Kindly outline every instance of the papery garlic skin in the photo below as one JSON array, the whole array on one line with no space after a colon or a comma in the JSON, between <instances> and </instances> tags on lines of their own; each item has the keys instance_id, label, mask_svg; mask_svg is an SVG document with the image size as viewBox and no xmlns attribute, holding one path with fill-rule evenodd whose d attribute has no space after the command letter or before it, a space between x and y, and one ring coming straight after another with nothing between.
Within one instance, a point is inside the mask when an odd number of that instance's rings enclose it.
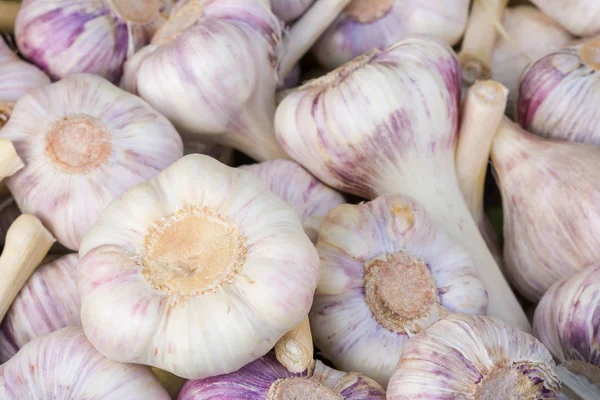
<instances>
[{"instance_id":1,"label":"papery garlic skin","mask_svg":"<svg viewBox=\"0 0 600 400\"><path fill-rule=\"evenodd\" d=\"M534 337L516 329L509 327L496 318L456 314L438 322L409 341L388 388L387 400L410 400L414 399L435 400L446 398L485 400L490 399L559 399L560 384L555 372L555 364L548 350Z\"/></svg>"},{"instance_id":2,"label":"papery garlic skin","mask_svg":"<svg viewBox=\"0 0 600 400\"><path fill-rule=\"evenodd\" d=\"M273 192L293 207L300 219L309 238L315 243L325 216L331 209L346 202L342 195L320 182L298 164L292 161L284 160L273 160L251 165L241 166L240 168L250 171L256 176Z\"/></svg>"},{"instance_id":3,"label":"papery garlic skin","mask_svg":"<svg viewBox=\"0 0 600 400\"><path fill-rule=\"evenodd\" d=\"M290 373L279 363L273 353L269 353L236 371L227 375L222 375L200 380L191 380L184 387L179 396L178 400L230 400L234 399L257 400L275 400L293 398L310 400L314 399L325 400L385 400L385 392L376 382L365 376L354 373L346 373L334 370L317 361L313 367L303 373L297 374ZM299 387L286 386L290 383L296 383ZM307 391L294 392L298 389ZM293 391L286 392L291 387ZM280 393L276 392L279 386Z\"/></svg>"},{"instance_id":4,"label":"papery garlic skin","mask_svg":"<svg viewBox=\"0 0 600 400\"><path fill-rule=\"evenodd\" d=\"M31 91L17 102L10 120L0 132L0 137L10 139L26 166L7 180L7 184L21 211L38 216L61 244L72 250L78 249L81 237L96 220L101 210L115 197L130 187L152 177L182 156L183 150L182 140L169 121L137 97L123 91L98 76L79 74Z\"/></svg>"},{"instance_id":5,"label":"papery garlic skin","mask_svg":"<svg viewBox=\"0 0 600 400\"><path fill-rule=\"evenodd\" d=\"M169 396L147 367L131 364L124 364L109 360L95 350L79 327L70 327L61 329L50 334L33 340L24 346L15 356L0 367L0 391L6 400L41 399L79 400L84 399L139 400L170 400Z\"/></svg>"},{"instance_id":6,"label":"papery garlic skin","mask_svg":"<svg viewBox=\"0 0 600 400\"><path fill-rule=\"evenodd\" d=\"M4 363L17 353L19 349L34 338L48 334L60 328L72 326L80 326L80 302L75 280L75 274L79 259L77 254L69 254L44 264L37 268L12 304L9 310L0 325L0 363Z\"/></svg>"},{"instance_id":7,"label":"papery garlic skin","mask_svg":"<svg viewBox=\"0 0 600 400\"><path fill-rule=\"evenodd\" d=\"M530 64L521 77L519 87L516 120L527 130L544 137L566 140L598 145L600 141L600 114L597 105L600 100L600 58L598 50L600 46L600 39L589 39L566 47L550 54Z\"/></svg>"},{"instance_id":8,"label":"papery garlic skin","mask_svg":"<svg viewBox=\"0 0 600 400\"><path fill-rule=\"evenodd\" d=\"M595 147L571 142L544 140L521 129L516 125L505 120L496 135L492 150L492 159L502 197L504 221L504 258L507 276L522 295L533 301L538 301L550 286L562 278L573 274L600 258L600 223L600 155Z\"/></svg>"},{"instance_id":9,"label":"papery garlic skin","mask_svg":"<svg viewBox=\"0 0 600 400\"><path fill-rule=\"evenodd\" d=\"M321 274L310 316L311 325L316 346L340 369L360 372L372 378L385 387L394 371L402 353L402 349L410 338L447 314L453 312L485 314L487 307L487 292L477 277L473 263L467 251L434 226L423 207L410 198L398 195L388 195L360 205L341 205L329 212L320 231L317 247L321 261Z\"/></svg>"},{"instance_id":10,"label":"papery garlic skin","mask_svg":"<svg viewBox=\"0 0 600 400\"><path fill-rule=\"evenodd\" d=\"M169 119L181 133L233 147L258 160L285 158L285 154L280 148L274 137L273 122L277 81L276 61L281 34L281 22L273 15L265 2L260 0L180 0L168 21L154 37L152 43L134 55L125 65L125 72L121 85L125 89L138 94Z\"/></svg>"},{"instance_id":11,"label":"papery garlic skin","mask_svg":"<svg viewBox=\"0 0 600 400\"><path fill-rule=\"evenodd\" d=\"M591 36L600 33L600 4L595 0L529 0L535 5L548 15L559 23L576 36Z\"/></svg>"},{"instance_id":12,"label":"papery garlic skin","mask_svg":"<svg viewBox=\"0 0 600 400\"><path fill-rule=\"evenodd\" d=\"M445 1L427 0L354 0L322 36L313 48L313 53L320 64L329 69L335 68L354 58L375 48L384 48L405 37L410 34L420 34L429 35L452 45L456 44L460 39L466 27L470 0L451 0Z\"/></svg>"},{"instance_id":13,"label":"papery garlic skin","mask_svg":"<svg viewBox=\"0 0 600 400\"><path fill-rule=\"evenodd\" d=\"M82 305L81 318L86 335L99 350L111 359L151 365L189 379L194 379L232 372L268 352L278 339L301 322L308 314L318 277L318 256L293 209L249 172L228 167L207 156L189 154L176 162L156 177L127 191L106 208L97 222L85 235L80 248L81 259L77 279Z\"/></svg>"},{"instance_id":14,"label":"papery garlic skin","mask_svg":"<svg viewBox=\"0 0 600 400\"><path fill-rule=\"evenodd\" d=\"M315 0L270 0L271 8L274 14L280 19L285 22L289 22L294 20L301 16Z\"/></svg>"},{"instance_id":15,"label":"papery garlic skin","mask_svg":"<svg viewBox=\"0 0 600 400\"><path fill-rule=\"evenodd\" d=\"M50 83L49 79L41 70L34 66L21 60L8 46L0 37L0 102L15 102L29 90ZM0 122L0 128L4 123Z\"/></svg>"},{"instance_id":16,"label":"papery garlic skin","mask_svg":"<svg viewBox=\"0 0 600 400\"><path fill-rule=\"evenodd\" d=\"M518 6L507 8L504 13L504 17L502 22L504 30L508 36L499 35L491 58L492 78L507 87L509 91L508 96L507 115L514 116L520 76L530 62L558 50L574 39L572 35L544 13L532 6Z\"/></svg>"}]
</instances>

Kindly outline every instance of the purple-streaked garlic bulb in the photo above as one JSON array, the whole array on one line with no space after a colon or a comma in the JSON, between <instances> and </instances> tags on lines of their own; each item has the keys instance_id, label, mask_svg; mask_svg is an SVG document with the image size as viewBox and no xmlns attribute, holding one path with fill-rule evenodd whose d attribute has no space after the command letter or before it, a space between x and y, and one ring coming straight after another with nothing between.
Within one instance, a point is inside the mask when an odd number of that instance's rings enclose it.
<instances>
[{"instance_id":1,"label":"purple-streaked garlic bulb","mask_svg":"<svg viewBox=\"0 0 600 400\"><path fill-rule=\"evenodd\" d=\"M338 206L329 212L320 231L317 247L321 261L321 273L310 315L310 320L316 347L340 369L364 373L385 387L396 367L404 347L409 339L446 315L453 312L485 314L487 309L487 293L476 274L474 265L467 251L434 225L423 208L412 199L398 195L387 195L363 204Z\"/></svg>"},{"instance_id":2,"label":"purple-streaked garlic bulb","mask_svg":"<svg viewBox=\"0 0 600 400\"><path fill-rule=\"evenodd\" d=\"M170 400L169 396L147 366L119 363L105 358L89 342L80 327L67 327L33 340L27 344L11 359L0 367L0 391L6 400L43 399L77 400L84 399L138 400Z\"/></svg>"},{"instance_id":3,"label":"purple-streaked garlic bulb","mask_svg":"<svg viewBox=\"0 0 600 400\"><path fill-rule=\"evenodd\" d=\"M504 399L534 399L539 400L559 398L560 384L555 371L555 364L548 350L533 336L508 326L496 318L456 314L438 322L409 341L388 388L387 400L414 400L466 399L481 400Z\"/></svg>"},{"instance_id":4,"label":"purple-streaked garlic bulb","mask_svg":"<svg viewBox=\"0 0 600 400\"><path fill-rule=\"evenodd\" d=\"M406 194L422 204L436 226L445 231L466 248L473 259L478 275L489 295L488 313L526 331L531 329L526 317L483 240L463 198L456 175L454 156L458 132L460 85L460 68L454 52L446 45L427 38L414 37L400 41L384 50L377 49L350 62L321 78L309 82L287 94L278 107L275 118L277 137L288 154L323 182L334 188L370 199L386 194Z\"/></svg>"},{"instance_id":5,"label":"purple-streaked garlic bulb","mask_svg":"<svg viewBox=\"0 0 600 400\"><path fill-rule=\"evenodd\" d=\"M36 269L15 299L0 325L0 363L5 362L17 353L20 348L33 339L39 336L43 336L60 328L72 326L80 326L80 302L75 280L75 274L79 259L77 254L70 254L46 263Z\"/></svg>"},{"instance_id":6,"label":"purple-streaked garlic bulb","mask_svg":"<svg viewBox=\"0 0 600 400\"><path fill-rule=\"evenodd\" d=\"M32 90L18 101L8 122L0 132L0 137L11 140L26 167L7 179L7 185L21 210L38 216L61 244L72 250L78 249L81 237L96 220L104 207L114 198L130 187L152 177L183 155L182 140L170 122L141 99L122 90L100 77L88 74L76 74L55 83Z\"/></svg>"},{"instance_id":7,"label":"purple-streaked garlic bulb","mask_svg":"<svg viewBox=\"0 0 600 400\"><path fill-rule=\"evenodd\" d=\"M114 360L152 365L190 380L232 372L267 353L283 335L305 319L310 308L319 273L318 255L293 209L271 191L250 172L228 167L205 155L188 155L177 161L157 176L128 190L105 209L96 223L84 236L79 252L81 260L78 268L77 283L82 305L81 318L86 335L100 352Z\"/></svg>"},{"instance_id":8,"label":"purple-streaked garlic bulb","mask_svg":"<svg viewBox=\"0 0 600 400\"><path fill-rule=\"evenodd\" d=\"M275 92L277 84L277 59L281 36L281 23L271 12L264 0L179 0L168 20L153 37L152 43L135 54L126 64L122 86L128 90L139 95L169 119L183 134L233 147L258 160L285 158L285 154L275 139L272 119L275 108Z\"/></svg>"},{"instance_id":9,"label":"purple-streaked garlic bulb","mask_svg":"<svg viewBox=\"0 0 600 400\"><path fill-rule=\"evenodd\" d=\"M508 97L507 114L512 117L514 113L518 90L519 78L529 63L552 52L559 50L570 41L574 39L572 35L544 13L532 6L519 6L507 8L504 13L503 26L506 35L499 35L491 57L492 78L508 88Z\"/></svg>"},{"instance_id":10,"label":"purple-streaked garlic bulb","mask_svg":"<svg viewBox=\"0 0 600 400\"><path fill-rule=\"evenodd\" d=\"M287 160L273 160L256 164L239 167L251 172L267 185L269 189L288 203L296 212L304 226L305 231L311 240L316 243L319 231L325 216L331 209L346 202L342 195L320 182L297 163Z\"/></svg>"},{"instance_id":11,"label":"purple-streaked garlic bulb","mask_svg":"<svg viewBox=\"0 0 600 400\"><path fill-rule=\"evenodd\" d=\"M469 0L450 0L446 1L428 0L352 0L339 17L320 38L313 48L313 52L319 63L329 69L335 68L358 56L375 48L383 48L388 46L410 34L426 34L444 41L452 45L456 44L460 39L466 26L469 6Z\"/></svg>"},{"instance_id":12,"label":"purple-streaked garlic bulb","mask_svg":"<svg viewBox=\"0 0 600 400\"><path fill-rule=\"evenodd\" d=\"M591 400L600 398L600 264L596 263L556 283L545 293L536 309L534 320L534 333L546 346L555 358L561 363L558 367L557 371L563 386L563 393L574 392L581 397L568 397L580 399Z\"/></svg>"},{"instance_id":13,"label":"purple-streaked garlic bulb","mask_svg":"<svg viewBox=\"0 0 600 400\"><path fill-rule=\"evenodd\" d=\"M545 140L525 131L505 118L496 134L492 149L492 159L502 196L504 223L504 257L506 274L522 295L533 301L538 301L550 286L562 278L573 274L600 258L600 154L596 147L577 143Z\"/></svg>"},{"instance_id":14,"label":"purple-streaked garlic bulb","mask_svg":"<svg viewBox=\"0 0 600 400\"><path fill-rule=\"evenodd\" d=\"M289 22L295 20L303 14L310 6L315 0L270 0L272 11L278 18L285 22Z\"/></svg>"},{"instance_id":15,"label":"purple-streaked garlic bulb","mask_svg":"<svg viewBox=\"0 0 600 400\"><path fill-rule=\"evenodd\" d=\"M591 36L600 33L600 3L596 0L529 0L535 5L552 18L576 36Z\"/></svg>"},{"instance_id":16,"label":"purple-streaked garlic bulb","mask_svg":"<svg viewBox=\"0 0 600 400\"><path fill-rule=\"evenodd\" d=\"M8 230L10 226L16 219L21 213L13 197L8 197L0 202L0 245L4 246L5 237Z\"/></svg>"},{"instance_id":17,"label":"purple-streaked garlic bulb","mask_svg":"<svg viewBox=\"0 0 600 400\"><path fill-rule=\"evenodd\" d=\"M205 379L188 381L181 392L178 400L284 400L291 399L314 400L385 400L385 390L374 381L362 374L342 372L328 367L318 360L305 372L297 374L291 373L280 365L273 353L269 353L236 371L230 374L217 376Z\"/></svg>"},{"instance_id":18,"label":"purple-streaked garlic bulb","mask_svg":"<svg viewBox=\"0 0 600 400\"><path fill-rule=\"evenodd\" d=\"M231 165L233 158L233 149L221 145L215 144L207 143L197 140L183 140L184 151L184 155L193 154L205 154L210 156L214 158L227 165Z\"/></svg>"},{"instance_id":19,"label":"purple-streaked garlic bulb","mask_svg":"<svg viewBox=\"0 0 600 400\"><path fill-rule=\"evenodd\" d=\"M597 106L600 101L600 39L590 39L573 44L539 59L528 66L521 77L518 94L516 119L525 129L543 137L600 145L600 111Z\"/></svg>"},{"instance_id":20,"label":"purple-streaked garlic bulb","mask_svg":"<svg viewBox=\"0 0 600 400\"><path fill-rule=\"evenodd\" d=\"M23 55L45 71L54 79L59 79L69 75L83 72L97 74L117 84L123 72L123 65L128 56L148 42L149 37L145 29L145 24L152 24L159 16L160 0L23 0L16 22L15 31L18 47Z\"/></svg>"}]
</instances>

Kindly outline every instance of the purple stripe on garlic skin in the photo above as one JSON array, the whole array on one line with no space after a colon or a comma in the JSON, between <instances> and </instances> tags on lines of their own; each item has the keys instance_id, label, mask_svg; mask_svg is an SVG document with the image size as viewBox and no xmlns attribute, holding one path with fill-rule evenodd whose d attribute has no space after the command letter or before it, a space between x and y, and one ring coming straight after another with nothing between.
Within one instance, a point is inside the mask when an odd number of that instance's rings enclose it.
<instances>
[{"instance_id":1,"label":"purple stripe on garlic skin","mask_svg":"<svg viewBox=\"0 0 600 400\"><path fill-rule=\"evenodd\" d=\"M560 384L555 371L555 364L548 350L534 337L516 329L509 327L496 318L455 314L438 322L410 340L404 348L404 352L388 388L387 400L441 400L464 399L484 400L497 399L559 399Z\"/></svg>"},{"instance_id":2,"label":"purple stripe on garlic skin","mask_svg":"<svg viewBox=\"0 0 600 400\"><path fill-rule=\"evenodd\" d=\"M552 18L562 25L574 35L579 36L591 36L600 33L600 2L593 0L529 0L535 5Z\"/></svg>"},{"instance_id":3,"label":"purple stripe on garlic skin","mask_svg":"<svg viewBox=\"0 0 600 400\"><path fill-rule=\"evenodd\" d=\"M434 226L422 206L406 196L388 195L364 204L338 206L329 212L320 231L317 247L321 261L321 274L310 316L315 344L339 369L357 371L373 378L385 387L396 367L404 347L410 338L450 312L485 314L487 309L487 292L477 277L473 263L467 251ZM379 276L373 275L372 268L378 268ZM385 282L397 281L393 288Z\"/></svg>"},{"instance_id":4,"label":"purple stripe on garlic skin","mask_svg":"<svg viewBox=\"0 0 600 400\"><path fill-rule=\"evenodd\" d=\"M325 216L333 207L345 203L344 197L334 190L321 183L303 168L295 162L286 160L274 160L251 165L241 166L240 168L251 172L265 183L269 189L293 207L300 219L309 238L315 243Z\"/></svg>"},{"instance_id":5,"label":"purple stripe on garlic skin","mask_svg":"<svg viewBox=\"0 0 600 400\"><path fill-rule=\"evenodd\" d=\"M12 358L0 367L0 391L6 400L45 399L78 400L82 399L115 400L170 400L169 396L148 367L131 364L124 364L106 359L89 342L80 327L68 327L35 339L28 343Z\"/></svg>"},{"instance_id":6,"label":"purple stripe on garlic skin","mask_svg":"<svg viewBox=\"0 0 600 400\"><path fill-rule=\"evenodd\" d=\"M22 60L15 54L12 51L4 41L0 37L0 102L15 102L29 90L50 83L49 78L38 68Z\"/></svg>"},{"instance_id":7,"label":"purple stripe on garlic skin","mask_svg":"<svg viewBox=\"0 0 600 400\"><path fill-rule=\"evenodd\" d=\"M280 19L285 22L289 22L294 20L301 16L310 6L315 0L270 0L272 12Z\"/></svg>"},{"instance_id":8,"label":"purple stripe on garlic skin","mask_svg":"<svg viewBox=\"0 0 600 400\"><path fill-rule=\"evenodd\" d=\"M252 362L233 373L200 380L189 381L184 387L177 400L277 400L290 398L308 400L385 400L385 392L376 382L360 374L337 371L326 366L318 360L313 367L301 374L293 374L286 370L276 359L273 353L270 353ZM311 391L299 393L287 392L285 385L286 380L297 381L302 380L310 383L321 391ZM280 385L280 392L276 392L275 385ZM321 389L322 385L332 391Z\"/></svg>"},{"instance_id":9,"label":"purple stripe on garlic skin","mask_svg":"<svg viewBox=\"0 0 600 400\"><path fill-rule=\"evenodd\" d=\"M12 304L0 326L0 363L6 362L25 344L35 338L52 332L60 328L81 325L80 316L80 301L75 282L75 272L79 261L78 254L70 254L44 264L37 268Z\"/></svg>"},{"instance_id":10,"label":"purple stripe on garlic skin","mask_svg":"<svg viewBox=\"0 0 600 400\"><path fill-rule=\"evenodd\" d=\"M596 145L600 144L600 113L597 106L600 101L600 58L599 54L600 39L587 39L554 52L530 64L521 77L519 85L516 120L526 129L543 137L566 140Z\"/></svg>"},{"instance_id":11,"label":"purple stripe on garlic skin","mask_svg":"<svg viewBox=\"0 0 600 400\"><path fill-rule=\"evenodd\" d=\"M460 39L466 26L469 7L469 0L449 0L445 1L429 0L354 0L322 36L313 48L313 52L319 63L327 68L332 69L337 67L352 59L373 49L386 47L410 34L421 34L430 35L452 45L456 44Z\"/></svg>"}]
</instances>

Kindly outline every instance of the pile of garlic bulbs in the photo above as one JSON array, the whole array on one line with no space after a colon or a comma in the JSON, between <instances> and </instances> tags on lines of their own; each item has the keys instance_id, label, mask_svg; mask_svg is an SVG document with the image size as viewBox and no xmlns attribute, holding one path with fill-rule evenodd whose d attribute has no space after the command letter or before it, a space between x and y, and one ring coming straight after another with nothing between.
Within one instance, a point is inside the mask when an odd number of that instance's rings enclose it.
<instances>
[{"instance_id":1,"label":"pile of garlic bulbs","mask_svg":"<svg viewBox=\"0 0 600 400\"><path fill-rule=\"evenodd\" d=\"M475 400L600 399L600 156L600 2L583 0L0 0L0 75L0 400L42 399L271 400Z\"/></svg>"}]
</instances>

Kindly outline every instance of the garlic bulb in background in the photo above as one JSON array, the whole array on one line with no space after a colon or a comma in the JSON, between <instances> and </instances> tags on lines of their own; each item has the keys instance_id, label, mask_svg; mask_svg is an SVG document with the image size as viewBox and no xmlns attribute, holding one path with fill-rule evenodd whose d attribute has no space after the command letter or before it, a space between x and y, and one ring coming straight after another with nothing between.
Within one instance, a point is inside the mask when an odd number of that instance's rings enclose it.
<instances>
[{"instance_id":1,"label":"garlic bulb in background","mask_svg":"<svg viewBox=\"0 0 600 400\"><path fill-rule=\"evenodd\" d=\"M0 245L4 246L5 237L8 230L10 226L16 219L21 213L13 197L9 197L0 202Z\"/></svg>"},{"instance_id":2,"label":"garlic bulb in background","mask_svg":"<svg viewBox=\"0 0 600 400\"><path fill-rule=\"evenodd\" d=\"M270 0L272 11L278 18L285 22L289 22L294 20L301 16L315 0Z\"/></svg>"},{"instance_id":3,"label":"garlic bulb in background","mask_svg":"<svg viewBox=\"0 0 600 400\"><path fill-rule=\"evenodd\" d=\"M86 338L80 327L68 327L35 339L27 344L11 359L0 367L0 389L8 400L37 399L53 399L76 400L82 399L141 400L170 400L169 395L146 366L120 363L109 360L96 351Z\"/></svg>"},{"instance_id":4,"label":"garlic bulb in background","mask_svg":"<svg viewBox=\"0 0 600 400\"><path fill-rule=\"evenodd\" d=\"M210 156L214 158L227 165L231 165L233 158L233 149L219 145L215 144L206 143L201 141L195 140L184 140L183 144L184 148L184 155L193 154L205 154Z\"/></svg>"},{"instance_id":5,"label":"garlic bulb in background","mask_svg":"<svg viewBox=\"0 0 600 400\"><path fill-rule=\"evenodd\" d=\"M77 280L82 305L81 318L87 336L97 349L111 359L155 366L185 378L194 379L232 372L268 352L283 334L295 327L308 315L318 278L319 259L315 249L303 230L295 211L249 172L228 167L205 155L187 155L153 178L127 191L108 206L82 240Z\"/></svg>"},{"instance_id":6,"label":"garlic bulb in background","mask_svg":"<svg viewBox=\"0 0 600 400\"><path fill-rule=\"evenodd\" d=\"M23 55L45 71L54 79L59 79L72 74L83 72L97 74L115 83L119 82L123 69L123 65L128 56L148 41L148 36L144 29L144 24L148 24L159 17L160 0L108 0L104 1L88 0L23 0L16 22L15 31L18 47Z\"/></svg>"},{"instance_id":7,"label":"garlic bulb in background","mask_svg":"<svg viewBox=\"0 0 600 400\"><path fill-rule=\"evenodd\" d=\"M527 132L505 119L495 136L492 149L492 159L502 196L504 223L504 259L507 276L523 296L532 301L538 301L549 287L562 278L573 274L600 258L600 154L595 146L559 141L544 140Z\"/></svg>"},{"instance_id":8,"label":"garlic bulb in background","mask_svg":"<svg viewBox=\"0 0 600 400\"><path fill-rule=\"evenodd\" d=\"M402 358L388 388L387 400L410 400L418 398L424 400L453 399L473 399L480 400L503 399L559 399L560 384L555 371L555 364L548 350L533 336L507 326L496 318L462 315L454 315L436 323L425 331L411 339L405 347Z\"/></svg>"},{"instance_id":9,"label":"garlic bulb in background","mask_svg":"<svg viewBox=\"0 0 600 400\"><path fill-rule=\"evenodd\" d=\"M24 345L36 337L45 335L63 327L80 326L80 303L75 281L75 274L79 259L77 254L69 254L42 265L35 270L10 307L0 326L0 363L6 362Z\"/></svg>"},{"instance_id":10,"label":"garlic bulb in background","mask_svg":"<svg viewBox=\"0 0 600 400\"><path fill-rule=\"evenodd\" d=\"M329 69L335 68L354 58L375 48L384 48L412 33L426 34L440 39L452 45L456 44L461 38L466 25L469 6L469 0L449 0L445 1L429 0L352 0L339 17L321 37L313 48L313 52L319 63Z\"/></svg>"},{"instance_id":11,"label":"garlic bulb in background","mask_svg":"<svg viewBox=\"0 0 600 400\"><path fill-rule=\"evenodd\" d=\"M579 36L591 36L600 33L600 3L596 0L529 0L540 9L563 26L573 34Z\"/></svg>"},{"instance_id":12,"label":"garlic bulb in background","mask_svg":"<svg viewBox=\"0 0 600 400\"><path fill-rule=\"evenodd\" d=\"M600 340L600 264L595 264L584 269L577 273L554 284L543 296L536 310L534 320L534 331L537 337L542 341L557 360L562 363L557 370L562 382L564 392L570 390L577 393L582 399L589 400L600 398L600 358L599 354Z\"/></svg>"},{"instance_id":13,"label":"garlic bulb in background","mask_svg":"<svg viewBox=\"0 0 600 400\"><path fill-rule=\"evenodd\" d=\"M236 371L227 375L222 375L200 380L189 381L184 387L178 400L230 400L234 399L257 400L275 400L292 399L315 400L385 400L385 391L376 382L365 376L359 374L342 372L330 368L318 361L308 370L300 374L292 374L280 365L273 354L269 353Z\"/></svg>"},{"instance_id":14,"label":"garlic bulb in background","mask_svg":"<svg viewBox=\"0 0 600 400\"><path fill-rule=\"evenodd\" d=\"M22 212L36 214L56 237L61 244L72 250L78 249L82 234L95 222L100 212L110 201L128 188L153 176L182 156L183 148L181 139L169 121L137 97L123 91L98 76L86 74L78 74L31 91L17 102L10 120L0 132L0 137L10 139L26 166L7 180L7 184Z\"/></svg>"},{"instance_id":15,"label":"garlic bulb in background","mask_svg":"<svg viewBox=\"0 0 600 400\"><path fill-rule=\"evenodd\" d=\"M343 196L320 182L295 162L286 160L273 160L256 164L243 166L239 168L250 171L256 176L273 192L289 204L296 212L304 226L304 230L312 241L316 243L320 228L327 213L333 208L345 202Z\"/></svg>"},{"instance_id":16,"label":"garlic bulb in background","mask_svg":"<svg viewBox=\"0 0 600 400\"><path fill-rule=\"evenodd\" d=\"M396 367L404 347L411 337L451 312L485 314L487 307L487 293L477 277L473 263L467 251L434 226L422 206L405 196L389 195L360 205L341 205L330 211L320 231L317 247L321 261L321 273L310 317L315 343L322 353L340 369L364 373L385 387Z\"/></svg>"},{"instance_id":17,"label":"garlic bulb in background","mask_svg":"<svg viewBox=\"0 0 600 400\"><path fill-rule=\"evenodd\" d=\"M384 50L376 50L361 56L323 77L309 82L288 94L279 105L275 118L277 136L287 153L323 182L337 189L370 199L385 194L401 193L410 196L423 205L437 227L445 231L466 248L473 259L479 279L483 282L489 296L488 312L526 331L531 328L517 300L507 284L481 236L463 199L454 169L454 155L458 129L460 85L460 67L454 54L448 46L427 38L410 38L398 42Z\"/></svg>"},{"instance_id":18,"label":"garlic bulb in background","mask_svg":"<svg viewBox=\"0 0 600 400\"><path fill-rule=\"evenodd\" d=\"M526 129L540 136L598 145L600 141L600 113L597 106L600 100L600 39L590 39L572 45L550 54L530 64L521 77L518 96L516 119Z\"/></svg>"},{"instance_id":19,"label":"garlic bulb in background","mask_svg":"<svg viewBox=\"0 0 600 400\"><path fill-rule=\"evenodd\" d=\"M572 35L544 13L532 6L520 6L507 8L504 13L503 24L504 31L509 36L499 35L491 57L492 78L508 88L508 97L507 114L512 117L515 109L519 79L527 64L541 57L558 50L574 39Z\"/></svg>"}]
</instances>

